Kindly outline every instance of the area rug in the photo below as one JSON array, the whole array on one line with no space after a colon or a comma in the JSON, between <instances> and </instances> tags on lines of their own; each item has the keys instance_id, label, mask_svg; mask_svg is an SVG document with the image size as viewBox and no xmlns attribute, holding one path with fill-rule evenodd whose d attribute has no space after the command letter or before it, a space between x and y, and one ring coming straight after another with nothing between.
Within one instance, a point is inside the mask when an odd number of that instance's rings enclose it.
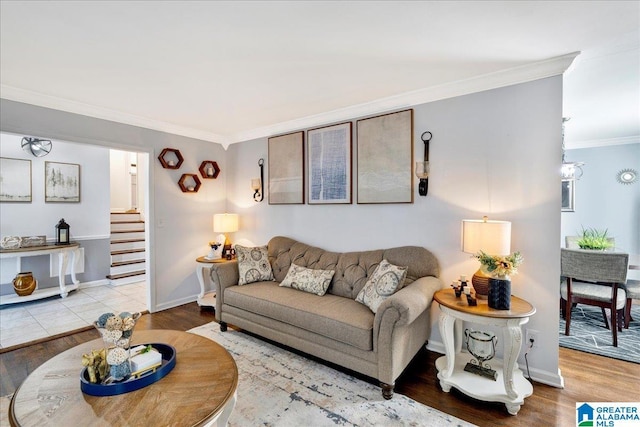
<instances>
[{"instance_id":1,"label":"area rug","mask_svg":"<svg viewBox=\"0 0 640 427\"><path fill-rule=\"evenodd\" d=\"M631 321L628 329L623 328L622 332L618 332L618 346L614 348L611 330L605 328L604 321L600 307L596 307L578 304L572 311L570 331L570 336L565 336L565 321L560 315L559 330L559 345L563 347L640 364L640 317L640 307L634 304L631 311L633 320Z\"/></svg>"},{"instance_id":2,"label":"area rug","mask_svg":"<svg viewBox=\"0 0 640 427\"><path fill-rule=\"evenodd\" d=\"M474 425L424 405L398 393L390 400L383 399L379 387L244 333L230 329L222 334L217 323L212 322L188 331L214 340L227 349L236 361L239 373L238 397L236 406L229 420L229 426L425 426L472 426Z\"/></svg>"}]
</instances>

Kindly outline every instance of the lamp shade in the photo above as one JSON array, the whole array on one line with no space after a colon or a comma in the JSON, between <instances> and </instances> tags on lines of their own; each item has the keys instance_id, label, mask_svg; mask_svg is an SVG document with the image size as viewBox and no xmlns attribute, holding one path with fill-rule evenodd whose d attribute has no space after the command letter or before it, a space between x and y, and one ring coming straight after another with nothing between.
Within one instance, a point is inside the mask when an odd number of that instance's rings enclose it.
<instances>
[{"instance_id":1,"label":"lamp shade","mask_svg":"<svg viewBox=\"0 0 640 427\"><path fill-rule=\"evenodd\" d=\"M238 225L239 221L238 218L238 214L230 214L227 213L223 214L215 214L213 220L213 226L214 232L226 233L238 231Z\"/></svg>"},{"instance_id":2,"label":"lamp shade","mask_svg":"<svg viewBox=\"0 0 640 427\"><path fill-rule=\"evenodd\" d=\"M462 220L462 248L463 252L476 254L479 250L491 255L506 255L510 254L511 227L511 222L507 221L496 221L485 219L481 220Z\"/></svg>"}]
</instances>

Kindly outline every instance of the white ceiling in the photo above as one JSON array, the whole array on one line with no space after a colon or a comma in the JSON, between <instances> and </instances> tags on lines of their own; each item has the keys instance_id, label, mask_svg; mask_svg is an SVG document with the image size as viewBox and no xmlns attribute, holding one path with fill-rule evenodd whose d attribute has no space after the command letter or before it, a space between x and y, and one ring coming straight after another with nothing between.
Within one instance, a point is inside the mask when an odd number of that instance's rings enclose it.
<instances>
[{"instance_id":1,"label":"white ceiling","mask_svg":"<svg viewBox=\"0 0 640 427\"><path fill-rule=\"evenodd\" d=\"M640 1L391 1L258 2L82 1L1 1L0 6L0 97L227 144L403 107L415 101L427 101L546 76L544 66L560 63L563 70L571 61L573 52L582 52L565 75L564 115L571 117L566 133L567 146L603 142L637 141L640 136Z\"/></svg>"}]
</instances>

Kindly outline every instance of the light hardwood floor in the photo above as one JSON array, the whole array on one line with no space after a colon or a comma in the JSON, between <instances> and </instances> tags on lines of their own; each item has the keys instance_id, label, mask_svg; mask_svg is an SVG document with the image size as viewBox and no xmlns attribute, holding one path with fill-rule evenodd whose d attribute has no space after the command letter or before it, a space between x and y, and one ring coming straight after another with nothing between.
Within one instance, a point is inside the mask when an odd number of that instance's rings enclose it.
<instances>
[{"instance_id":1,"label":"light hardwood floor","mask_svg":"<svg viewBox=\"0 0 640 427\"><path fill-rule=\"evenodd\" d=\"M507 426L511 427L550 426L575 426L576 402L615 402L640 400L640 365L561 348L560 353L560 368L565 381L565 389L559 389L534 382L534 394L528 398L517 416L510 416L503 405L476 401L454 390L450 393L443 393L437 381L434 365L436 359L440 354L424 350L419 353L396 383L396 392L404 394L426 405L480 426ZM0 394L5 395L12 393L35 368L58 353L88 340L98 338L97 330L89 330L0 354ZM143 315L135 329L168 329L187 330L214 320L213 312L201 310L195 302L158 313ZM424 425L428 426L428 420L424 420Z\"/></svg>"}]
</instances>

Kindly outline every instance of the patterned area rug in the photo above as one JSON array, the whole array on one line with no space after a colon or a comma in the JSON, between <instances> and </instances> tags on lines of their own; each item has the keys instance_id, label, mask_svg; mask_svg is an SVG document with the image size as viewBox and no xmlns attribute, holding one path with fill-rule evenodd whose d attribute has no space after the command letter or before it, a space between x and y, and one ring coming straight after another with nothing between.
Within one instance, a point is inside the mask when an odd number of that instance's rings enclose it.
<instances>
[{"instance_id":1,"label":"patterned area rug","mask_svg":"<svg viewBox=\"0 0 640 427\"><path fill-rule=\"evenodd\" d=\"M239 373L238 401L229 421L230 426L422 426L474 426L469 423L417 402L405 396L396 393L391 400L383 400L380 388L371 384L243 333L231 329L223 333L219 331L219 325L213 322L188 331L214 340L227 349L235 359Z\"/></svg>"},{"instance_id":2,"label":"patterned area rug","mask_svg":"<svg viewBox=\"0 0 640 427\"><path fill-rule=\"evenodd\" d=\"M623 328L622 332L618 332L618 347L613 347L612 331L605 328L601 308L579 304L572 310L570 336L565 336L565 320L560 315L559 330L559 346L640 364L640 315L640 307L636 304L632 305L631 315L633 319L630 324L628 329Z\"/></svg>"}]
</instances>

